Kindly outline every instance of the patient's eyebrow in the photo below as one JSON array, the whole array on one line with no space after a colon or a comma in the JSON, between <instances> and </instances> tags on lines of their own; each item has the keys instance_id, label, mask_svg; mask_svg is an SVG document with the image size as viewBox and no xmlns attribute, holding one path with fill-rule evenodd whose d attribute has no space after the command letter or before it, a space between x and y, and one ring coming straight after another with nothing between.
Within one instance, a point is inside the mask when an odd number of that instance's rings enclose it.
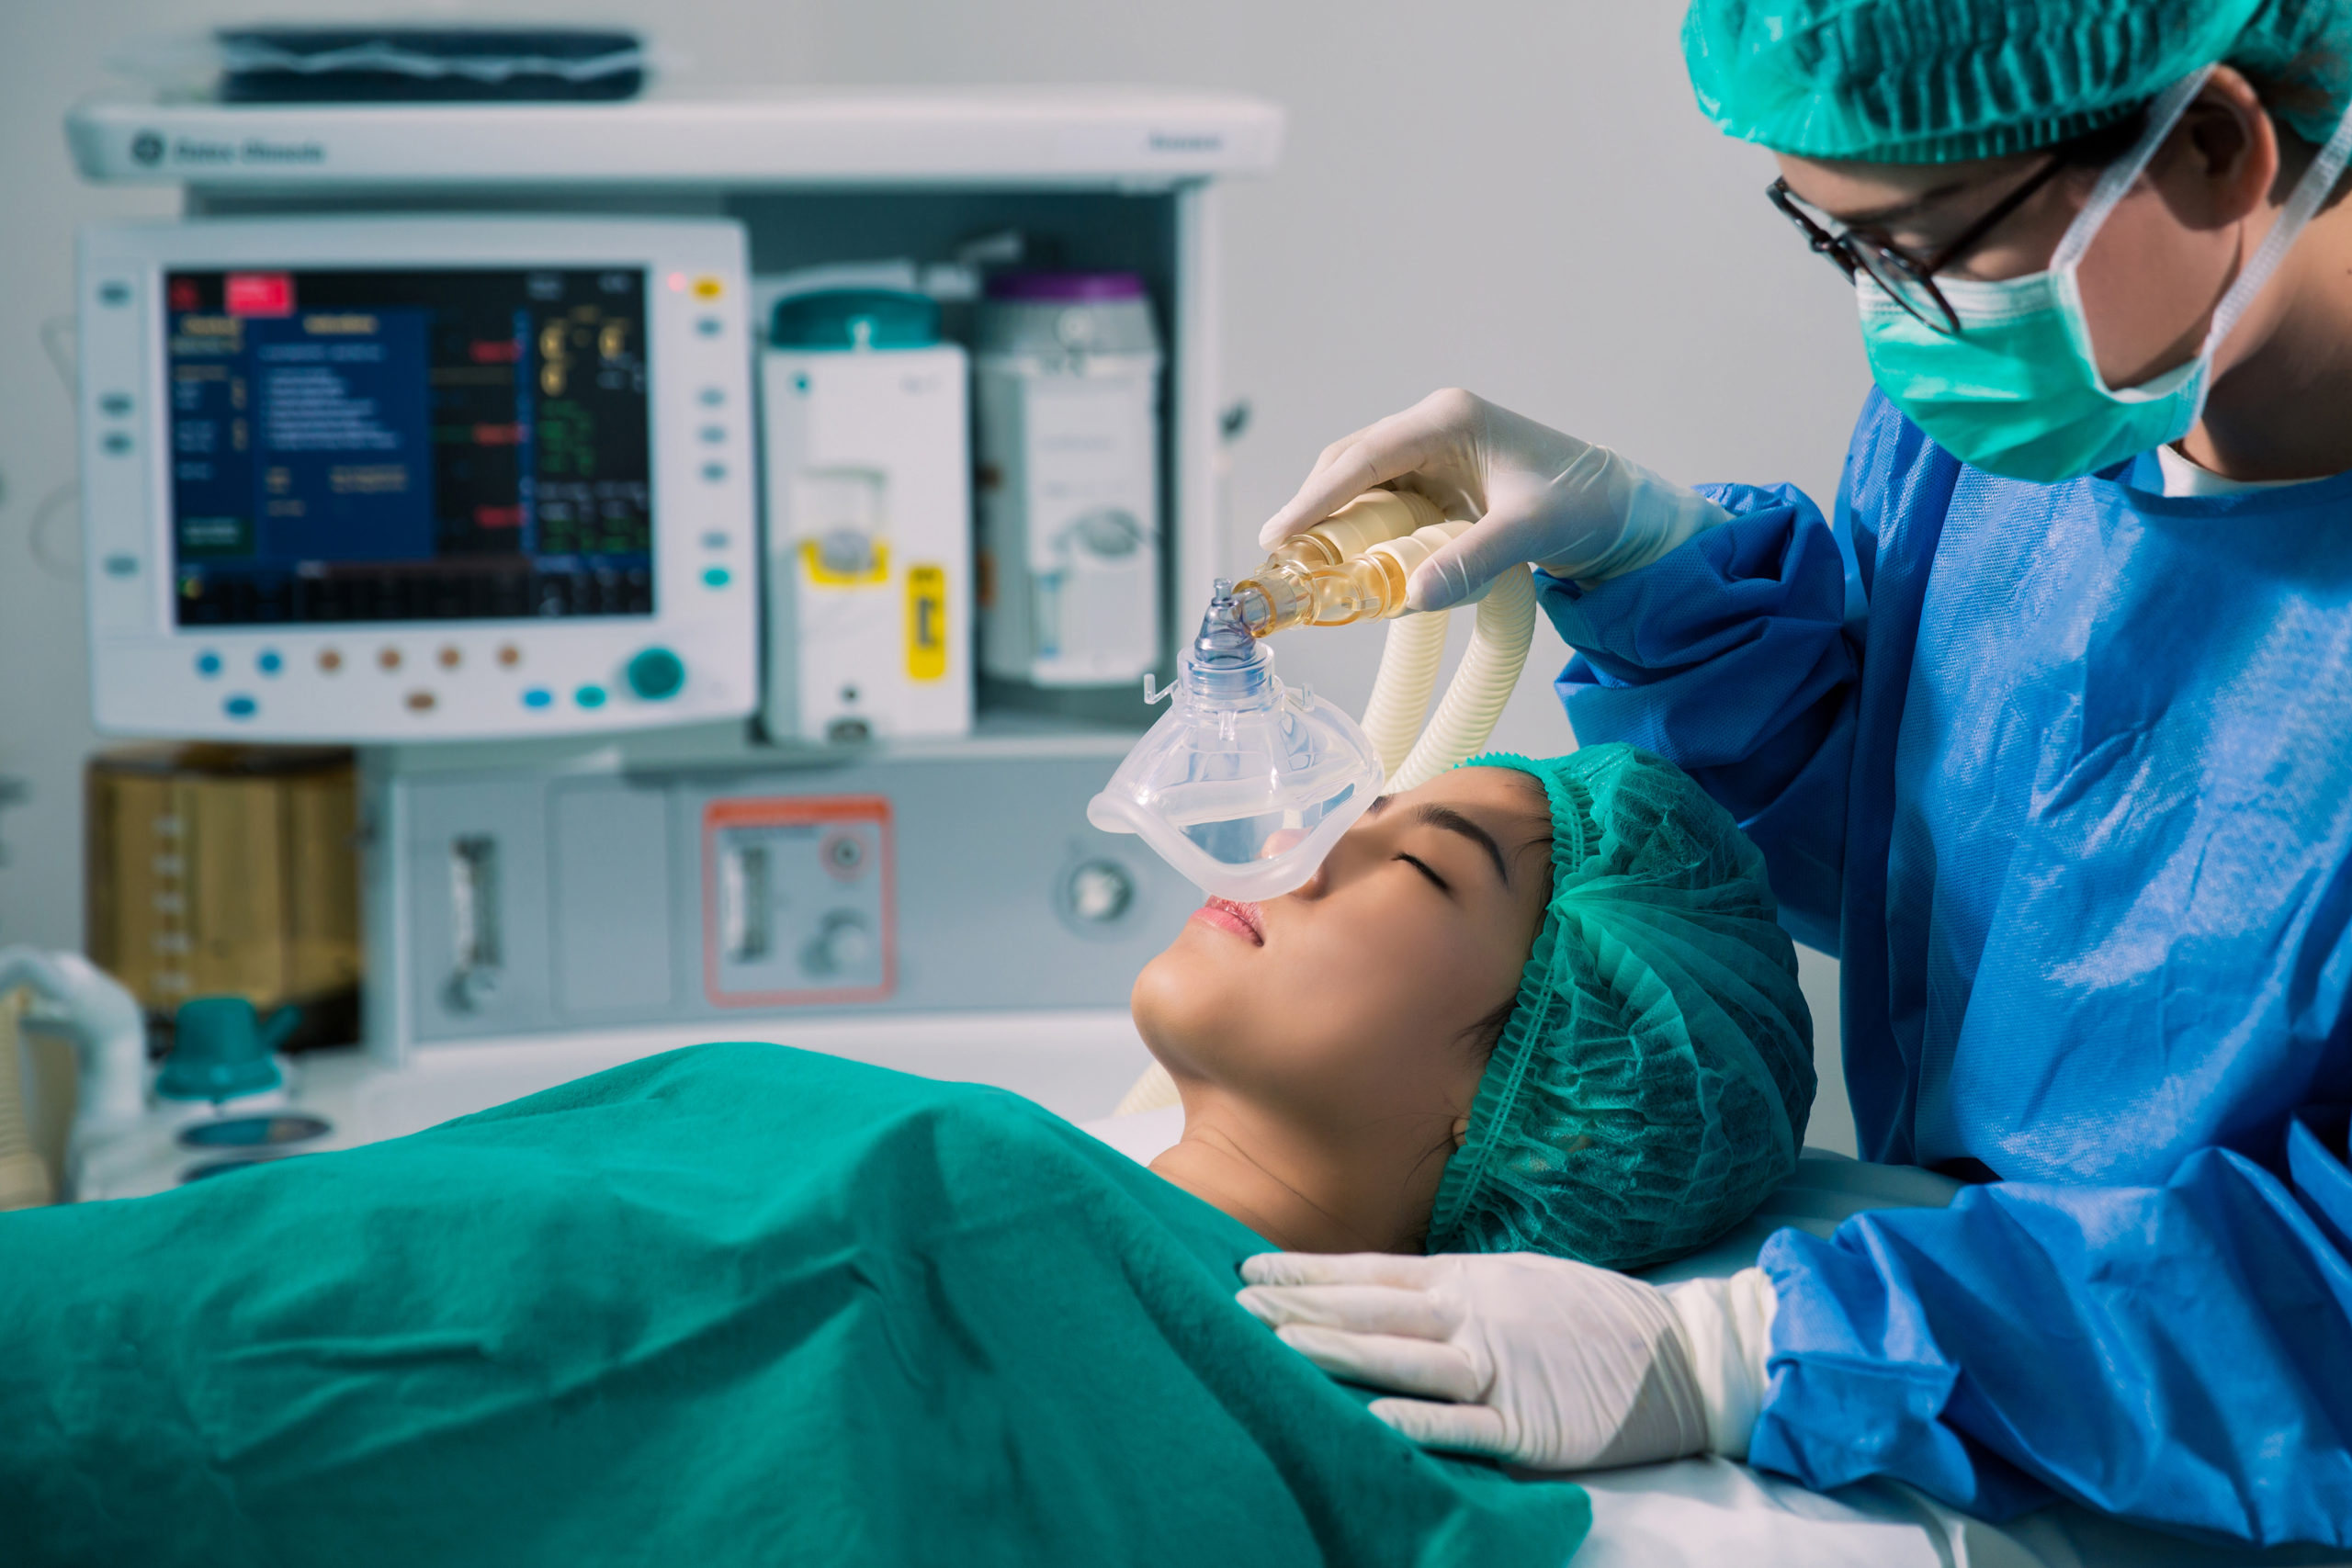
<instances>
[{"instance_id":1,"label":"patient's eyebrow","mask_svg":"<svg viewBox=\"0 0 2352 1568\"><path fill-rule=\"evenodd\" d=\"M1508 887L1510 878L1505 856L1494 837L1476 822L1461 813L1442 804L1423 804L1416 809L1415 818L1424 825L1456 833L1470 840L1483 849L1493 863L1499 880Z\"/></svg>"}]
</instances>

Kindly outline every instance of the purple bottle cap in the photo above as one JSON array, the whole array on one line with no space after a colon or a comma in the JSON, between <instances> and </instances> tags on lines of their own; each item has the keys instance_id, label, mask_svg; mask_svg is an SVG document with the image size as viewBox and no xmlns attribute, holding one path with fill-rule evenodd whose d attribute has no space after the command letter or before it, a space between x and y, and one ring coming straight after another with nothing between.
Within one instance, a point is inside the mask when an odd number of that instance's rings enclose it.
<instances>
[{"instance_id":1,"label":"purple bottle cap","mask_svg":"<svg viewBox=\"0 0 2352 1568\"><path fill-rule=\"evenodd\" d=\"M986 292L988 299L1005 301L1075 304L1142 299L1145 292L1142 277L1132 272L1012 272L994 274L988 279Z\"/></svg>"}]
</instances>

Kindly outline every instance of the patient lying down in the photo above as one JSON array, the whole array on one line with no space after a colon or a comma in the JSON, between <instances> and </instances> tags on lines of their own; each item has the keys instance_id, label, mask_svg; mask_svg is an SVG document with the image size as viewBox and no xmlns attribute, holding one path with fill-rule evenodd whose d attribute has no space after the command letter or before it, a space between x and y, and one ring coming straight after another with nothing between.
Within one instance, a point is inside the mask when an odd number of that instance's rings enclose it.
<instances>
[{"instance_id":1,"label":"patient lying down","mask_svg":"<svg viewBox=\"0 0 2352 1568\"><path fill-rule=\"evenodd\" d=\"M1583 1492L1415 1448L1235 1304L1241 1260L1267 1247L1545 1248L1622 1268L1696 1246L1745 1214L1793 1162L1810 1092L1805 1014L1752 850L1681 774L1620 747L1465 770L1387 802L1349 834L1314 884L1261 908L1216 911L1190 925L1136 982L1136 1019L1182 1092L1186 1134L1148 1171L1026 1100L763 1043L711 1044L638 1062L409 1137L236 1172L148 1199L0 1214L0 1502L12 1562L713 1563L1557 1564L1588 1525Z\"/></svg>"},{"instance_id":2,"label":"patient lying down","mask_svg":"<svg viewBox=\"0 0 2352 1568\"><path fill-rule=\"evenodd\" d=\"M1150 1168L1287 1250L1541 1250L1625 1269L1698 1248L1745 1216L1793 1168L1814 1089L1809 1018L1757 854L1721 810L1676 769L1619 745L1547 761L1490 758L1374 807L1303 889L1259 906L1212 900L1138 976L1132 1000L1136 1027L1182 1094L1185 1134Z\"/></svg>"}]
</instances>

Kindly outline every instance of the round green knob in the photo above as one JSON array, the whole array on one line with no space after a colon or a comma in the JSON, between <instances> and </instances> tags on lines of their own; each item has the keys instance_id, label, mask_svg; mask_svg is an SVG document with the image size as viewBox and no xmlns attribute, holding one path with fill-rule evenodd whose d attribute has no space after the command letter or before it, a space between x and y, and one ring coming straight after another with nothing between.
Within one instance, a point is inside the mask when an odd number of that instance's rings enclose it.
<instances>
[{"instance_id":1,"label":"round green knob","mask_svg":"<svg viewBox=\"0 0 2352 1568\"><path fill-rule=\"evenodd\" d=\"M640 651L628 664L626 673L630 689L640 699L650 701L664 700L677 694L685 682L685 666L678 656L665 648L652 647Z\"/></svg>"}]
</instances>

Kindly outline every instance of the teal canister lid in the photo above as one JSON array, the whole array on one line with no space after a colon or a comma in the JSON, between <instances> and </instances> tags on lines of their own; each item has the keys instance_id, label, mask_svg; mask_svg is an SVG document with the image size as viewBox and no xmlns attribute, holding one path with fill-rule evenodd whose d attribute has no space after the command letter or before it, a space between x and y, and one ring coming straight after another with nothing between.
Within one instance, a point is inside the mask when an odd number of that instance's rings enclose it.
<instances>
[{"instance_id":1,"label":"teal canister lid","mask_svg":"<svg viewBox=\"0 0 2352 1568\"><path fill-rule=\"evenodd\" d=\"M169 1100L218 1101L276 1089L283 1080L272 1055L300 1020L296 1009L281 1009L264 1025L250 1002L243 997L223 996L194 998L177 1009L173 1046L156 1079L155 1092Z\"/></svg>"},{"instance_id":2,"label":"teal canister lid","mask_svg":"<svg viewBox=\"0 0 2352 1568\"><path fill-rule=\"evenodd\" d=\"M789 296L776 303L771 321L770 343L775 348L807 350L883 350L928 348L940 342L940 313L937 302L924 294L880 288L838 288Z\"/></svg>"}]
</instances>

